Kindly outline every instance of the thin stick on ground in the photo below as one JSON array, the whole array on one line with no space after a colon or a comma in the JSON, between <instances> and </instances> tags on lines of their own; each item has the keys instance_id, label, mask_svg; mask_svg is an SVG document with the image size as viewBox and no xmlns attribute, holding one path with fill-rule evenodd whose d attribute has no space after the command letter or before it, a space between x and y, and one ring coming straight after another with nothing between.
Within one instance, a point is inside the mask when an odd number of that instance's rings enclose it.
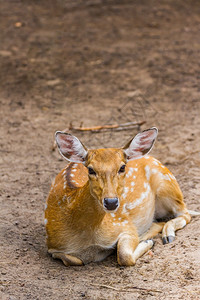
<instances>
[{"instance_id":1,"label":"thin stick on ground","mask_svg":"<svg viewBox=\"0 0 200 300\"><path fill-rule=\"evenodd\" d=\"M133 286L128 285L130 286L125 286L121 289L111 286L102 284L99 284L91 283L91 285L99 287L101 287L114 290L120 292L133 292L129 290L131 289L138 290L146 292L155 292L160 293L163 291L152 289L143 288L139 287Z\"/></svg>"},{"instance_id":2,"label":"thin stick on ground","mask_svg":"<svg viewBox=\"0 0 200 300\"><path fill-rule=\"evenodd\" d=\"M76 131L84 131L99 132L103 130L103 131L112 129L119 130L125 130L129 129L143 125L147 121L142 121L138 122L129 122L121 124L105 125L90 127L85 127L79 126L81 127L74 127L71 122L69 128L64 130L65 131L69 130Z\"/></svg>"},{"instance_id":3,"label":"thin stick on ground","mask_svg":"<svg viewBox=\"0 0 200 300\"><path fill-rule=\"evenodd\" d=\"M82 127L83 124L81 123L80 127L74 127L71 122L68 127L61 131L63 132L74 131L86 132L97 133L110 130L118 131L127 130L138 127L138 130L140 130L140 126L146 123L146 122L144 119L143 121L137 122L129 122L120 124L106 125L97 126L91 127ZM52 150L53 152L56 148L56 142L54 142L52 148Z\"/></svg>"}]
</instances>

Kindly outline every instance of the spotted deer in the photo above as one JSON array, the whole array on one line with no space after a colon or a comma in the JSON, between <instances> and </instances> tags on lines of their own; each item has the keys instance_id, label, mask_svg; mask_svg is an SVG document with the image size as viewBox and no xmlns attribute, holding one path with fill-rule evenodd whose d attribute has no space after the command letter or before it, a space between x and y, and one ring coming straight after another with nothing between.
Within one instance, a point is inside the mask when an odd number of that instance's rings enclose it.
<instances>
[{"instance_id":1,"label":"spotted deer","mask_svg":"<svg viewBox=\"0 0 200 300\"><path fill-rule=\"evenodd\" d=\"M154 244L151 238L162 231L163 244L170 243L175 239L175 231L184 227L192 219L183 200L183 195L175 178L170 171L154 158L147 155L151 149L157 136L157 128L152 128L139 133L122 148L112 148L89 150L73 135L63 132L56 132L56 141L61 155L70 162L57 176L52 184L46 205L45 214L45 223L46 227L48 252L56 259L61 259L66 266L73 265L82 265L103 260L117 248L117 258L119 265L131 266L135 264L137 259L150 249ZM157 222L166 218L168 222Z\"/></svg>"}]
</instances>

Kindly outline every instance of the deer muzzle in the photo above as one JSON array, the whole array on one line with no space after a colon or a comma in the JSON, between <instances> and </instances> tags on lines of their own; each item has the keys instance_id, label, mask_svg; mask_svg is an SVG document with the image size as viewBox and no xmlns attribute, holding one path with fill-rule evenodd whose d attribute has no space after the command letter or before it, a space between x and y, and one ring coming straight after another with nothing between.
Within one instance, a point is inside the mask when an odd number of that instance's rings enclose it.
<instances>
[{"instance_id":1,"label":"deer muzzle","mask_svg":"<svg viewBox=\"0 0 200 300\"><path fill-rule=\"evenodd\" d=\"M119 206L119 200L116 196L115 198L104 198L103 204L105 209L109 211L113 211L117 209Z\"/></svg>"}]
</instances>

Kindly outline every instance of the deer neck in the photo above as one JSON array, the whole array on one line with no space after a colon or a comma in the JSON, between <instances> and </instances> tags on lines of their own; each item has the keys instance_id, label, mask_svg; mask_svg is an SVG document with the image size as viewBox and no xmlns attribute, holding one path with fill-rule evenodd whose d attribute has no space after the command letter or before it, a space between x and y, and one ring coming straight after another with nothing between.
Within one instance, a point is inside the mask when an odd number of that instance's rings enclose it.
<instances>
[{"instance_id":1,"label":"deer neck","mask_svg":"<svg viewBox=\"0 0 200 300\"><path fill-rule=\"evenodd\" d=\"M106 213L95 198L91 194L89 185L89 181L88 181L83 188L78 191L77 200L75 203L74 212L76 215L77 221L89 226L94 227L101 223Z\"/></svg>"}]
</instances>

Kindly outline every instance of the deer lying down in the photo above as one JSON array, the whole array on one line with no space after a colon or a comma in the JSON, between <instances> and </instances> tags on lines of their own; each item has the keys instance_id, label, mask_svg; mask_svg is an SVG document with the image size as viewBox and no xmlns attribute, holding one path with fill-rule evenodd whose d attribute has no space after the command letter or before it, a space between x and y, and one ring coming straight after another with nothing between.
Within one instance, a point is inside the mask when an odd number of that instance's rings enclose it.
<instances>
[{"instance_id":1,"label":"deer lying down","mask_svg":"<svg viewBox=\"0 0 200 300\"><path fill-rule=\"evenodd\" d=\"M170 171L157 160L146 155L152 148L157 135L157 128L152 128L137 134L124 148L113 148L89 150L73 135L62 132L56 132L56 141L61 154L70 162L57 176L52 184L47 201L45 213L45 223L46 227L48 252L55 258L61 259L66 266L73 265L80 265L103 260L117 247L117 260L120 265L130 266L134 265L137 259L150 249L153 245L152 237L162 231L163 244L172 242L175 238L175 231L184 227L192 219L184 203L181 191L175 178ZM166 217L168 222L153 223Z\"/></svg>"}]
</instances>

